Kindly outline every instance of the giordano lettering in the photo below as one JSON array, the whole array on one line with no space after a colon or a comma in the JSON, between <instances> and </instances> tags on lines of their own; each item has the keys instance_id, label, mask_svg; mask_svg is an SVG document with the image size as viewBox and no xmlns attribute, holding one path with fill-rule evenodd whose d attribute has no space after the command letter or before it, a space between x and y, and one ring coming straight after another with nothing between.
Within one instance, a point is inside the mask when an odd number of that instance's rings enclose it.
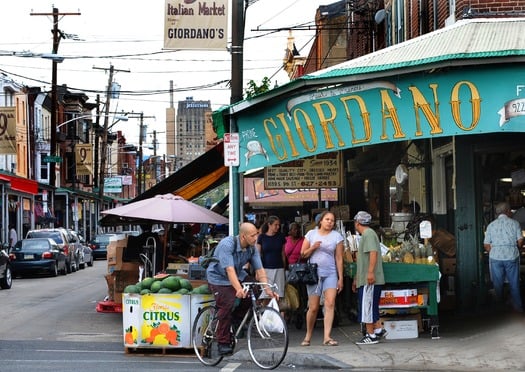
<instances>
[{"instance_id":1,"label":"giordano lettering","mask_svg":"<svg viewBox=\"0 0 525 372\"><path fill-rule=\"evenodd\" d=\"M311 115L304 104L298 107L292 107L289 113L282 112L263 120L262 124L270 149L279 161L288 161L301 155L300 149L304 149L307 153L313 154L329 150L335 150L372 143L373 132L378 126L371 122L371 111L364 98L355 94L341 96L336 98L307 103L316 115ZM399 140L423 136L422 117L428 126L430 136L443 134L440 112L443 108L438 97L438 84L429 84L432 101L427 100L419 88L412 86L408 87L411 97L412 111L411 126L415 126L415 132L407 134L391 94L391 89L378 89L381 116L381 131L378 142L387 142L392 139ZM481 96L475 84L468 81L458 81L453 86L446 100L449 104L450 115L455 126L460 131L469 132L476 128L481 116ZM347 125L350 131L350 138L341 135L342 125ZM469 115L461 115L463 110L468 110ZM316 126L320 127L320 137L316 130ZM408 103L402 102L405 107ZM390 130L392 135L387 134Z\"/></svg>"}]
</instances>

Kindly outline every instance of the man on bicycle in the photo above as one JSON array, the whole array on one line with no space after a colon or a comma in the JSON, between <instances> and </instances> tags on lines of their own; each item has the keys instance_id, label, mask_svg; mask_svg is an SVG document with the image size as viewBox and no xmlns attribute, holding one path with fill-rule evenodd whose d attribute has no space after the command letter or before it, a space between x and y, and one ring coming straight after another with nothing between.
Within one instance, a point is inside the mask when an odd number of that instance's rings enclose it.
<instances>
[{"instance_id":1,"label":"man on bicycle","mask_svg":"<svg viewBox=\"0 0 525 372\"><path fill-rule=\"evenodd\" d=\"M231 338L230 331L232 320L241 320L244 315L251 305L251 301L247 298L241 283L255 281L243 268L248 262L255 273L258 282L267 282L267 276L263 267L259 252L254 246L258 236L257 228L252 223L241 223L239 230L239 235L222 239L215 249L214 254L215 261L208 266L207 273L207 278L210 289L215 297L218 312L219 326L216 334L219 346L219 354L224 355L232 354ZM272 291L270 287L266 287L265 292L269 297L278 299L278 295ZM237 299L243 299L239 305L234 308Z\"/></svg>"}]
</instances>

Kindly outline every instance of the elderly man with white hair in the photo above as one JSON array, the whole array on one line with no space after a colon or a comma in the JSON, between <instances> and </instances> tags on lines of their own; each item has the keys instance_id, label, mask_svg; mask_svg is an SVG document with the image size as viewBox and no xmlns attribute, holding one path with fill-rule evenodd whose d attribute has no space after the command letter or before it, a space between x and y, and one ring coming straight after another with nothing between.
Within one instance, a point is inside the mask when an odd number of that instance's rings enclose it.
<instances>
[{"instance_id":1,"label":"elderly man with white hair","mask_svg":"<svg viewBox=\"0 0 525 372\"><path fill-rule=\"evenodd\" d=\"M489 224L485 233L484 244L484 248L489 254L489 264L491 279L494 287L497 300L503 301L503 290L505 278L508 281L513 309L518 312L523 312L523 308L520 294L519 275L520 269L519 254L523 240L522 231L519 222L511 218L511 211L508 202L501 202L495 206L496 219Z\"/></svg>"}]
</instances>

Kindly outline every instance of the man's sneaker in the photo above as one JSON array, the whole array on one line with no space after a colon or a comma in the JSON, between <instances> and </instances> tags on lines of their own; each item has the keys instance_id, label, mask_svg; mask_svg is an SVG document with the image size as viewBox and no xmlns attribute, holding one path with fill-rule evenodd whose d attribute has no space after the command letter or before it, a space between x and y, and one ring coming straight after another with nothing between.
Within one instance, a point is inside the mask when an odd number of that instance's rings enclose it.
<instances>
[{"instance_id":1,"label":"man's sneaker","mask_svg":"<svg viewBox=\"0 0 525 372\"><path fill-rule=\"evenodd\" d=\"M388 334L388 331L385 329L383 327L379 333L377 331L374 335L380 339L384 337Z\"/></svg>"},{"instance_id":2,"label":"man's sneaker","mask_svg":"<svg viewBox=\"0 0 525 372\"><path fill-rule=\"evenodd\" d=\"M218 344L218 349L219 355L223 356L230 355L234 352L233 351L232 347L228 344Z\"/></svg>"},{"instance_id":3,"label":"man's sneaker","mask_svg":"<svg viewBox=\"0 0 525 372\"><path fill-rule=\"evenodd\" d=\"M376 344L379 342L379 338L371 335L367 334L360 340L356 342L357 345Z\"/></svg>"}]
</instances>

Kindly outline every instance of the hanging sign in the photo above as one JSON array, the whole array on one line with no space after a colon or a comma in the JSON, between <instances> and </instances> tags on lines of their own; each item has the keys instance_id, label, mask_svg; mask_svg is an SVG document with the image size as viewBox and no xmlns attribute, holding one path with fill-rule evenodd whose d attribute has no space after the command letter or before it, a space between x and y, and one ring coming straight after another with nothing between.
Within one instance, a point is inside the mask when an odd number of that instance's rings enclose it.
<instances>
[{"instance_id":1,"label":"hanging sign","mask_svg":"<svg viewBox=\"0 0 525 372\"><path fill-rule=\"evenodd\" d=\"M16 118L15 107L0 107L0 154L16 154Z\"/></svg>"},{"instance_id":2,"label":"hanging sign","mask_svg":"<svg viewBox=\"0 0 525 372\"><path fill-rule=\"evenodd\" d=\"M166 0L164 11L164 49L189 50L218 50L227 51L228 0L201 1L193 0Z\"/></svg>"},{"instance_id":3,"label":"hanging sign","mask_svg":"<svg viewBox=\"0 0 525 372\"><path fill-rule=\"evenodd\" d=\"M93 159L92 144L75 144L75 153L76 175L93 175Z\"/></svg>"}]
</instances>

